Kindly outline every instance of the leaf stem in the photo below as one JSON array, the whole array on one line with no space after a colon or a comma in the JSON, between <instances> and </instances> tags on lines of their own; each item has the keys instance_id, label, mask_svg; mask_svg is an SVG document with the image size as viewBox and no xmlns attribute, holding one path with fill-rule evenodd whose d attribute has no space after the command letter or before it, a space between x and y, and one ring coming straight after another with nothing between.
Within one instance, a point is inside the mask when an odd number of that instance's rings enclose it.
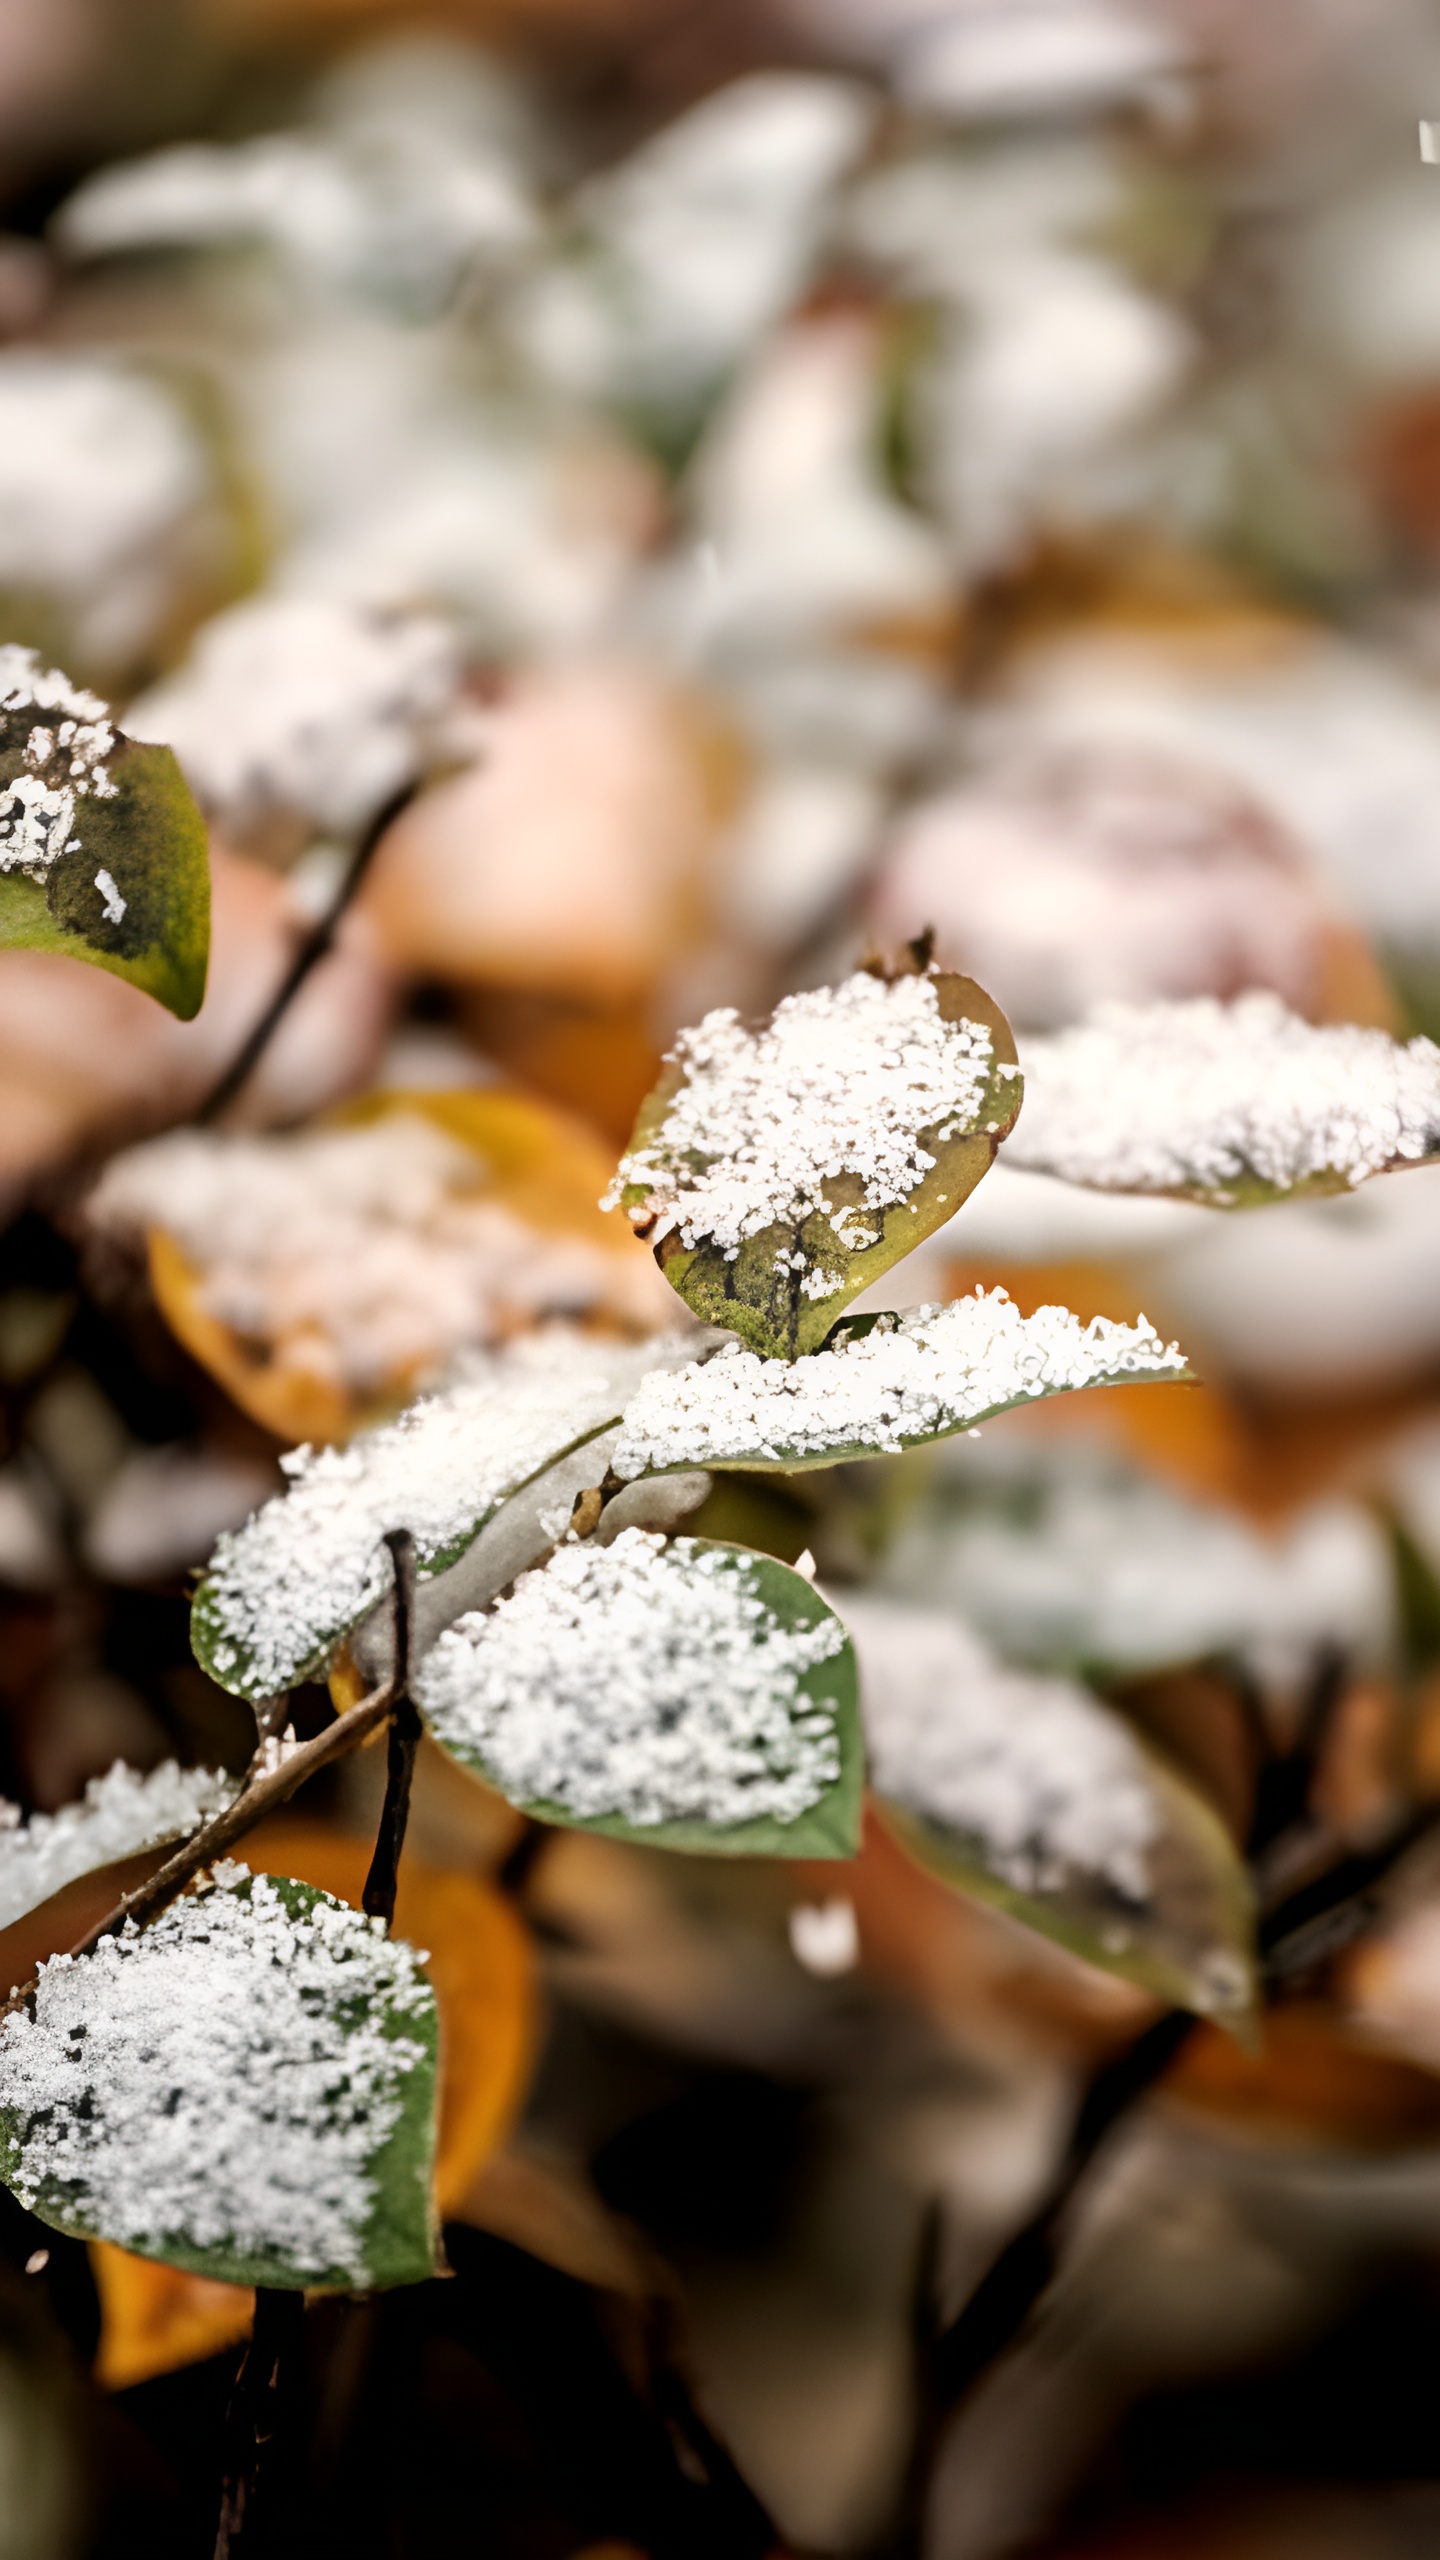
<instances>
[{"instance_id":1,"label":"leaf stem","mask_svg":"<svg viewBox=\"0 0 1440 2560\"><path fill-rule=\"evenodd\" d=\"M408 1824L414 1765L422 1728L412 1695L415 1573L415 1544L408 1530L388 1532L385 1541L392 1555L394 1575L393 1709L388 1737L386 1790L372 1860L361 1899L364 1912L382 1918L388 1931L393 1926L400 1859Z\"/></svg>"},{"instance_id":2,"label":"leaf stem","mask_svg":"<svg viewBox=\"0 0 1440 2560\"><path fill-rule=\"evenodd\" d=\"M331 948L340 923L353 900L388 829L417 796L421 785L413 779L389 797L362 832L345 872L326 907L300 941L281 983L235 1055L194 1114L196 1126L212 1125L245 1086L278 1027L310 974Z\"/></svg>"}]
</instances>

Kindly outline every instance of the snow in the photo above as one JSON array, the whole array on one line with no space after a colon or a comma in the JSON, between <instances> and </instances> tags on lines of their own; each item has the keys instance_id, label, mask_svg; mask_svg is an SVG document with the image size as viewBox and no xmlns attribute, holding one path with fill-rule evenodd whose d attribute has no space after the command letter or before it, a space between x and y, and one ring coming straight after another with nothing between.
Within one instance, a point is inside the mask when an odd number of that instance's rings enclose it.
<instances>
[{"instance_id":1,"label":"snow","mask_svg":"<svg viewBox=\"0 0 1440 2560\"><path fill-rule=\"evenodd\" d=\"M574 1236L538 1232L485 1192L486 1170L477 1153L418 1112L396 1111L369 1125L266 1137L180 1131L130 1149L112 1160L90 1198L87 1215L98 1231L140 1237L156 1227L172 1237L197 1275L205 1310L248 1340L267 1344L273 1364L329 1380L363 1400L432 1379L466 1348L488 1346L541 1317L606 1312L642 1327L654 1319L662 1293L650 1262L619 1236L619 1253Z\"/></svg>"},{"instance_id":2,"label":"snow","mask_svg":"<svg viewBox=\"0 0 1440 2560\"><path fill-rule=\"evenodd\" d=\"M144 1776L117 1760L104 1775L90 1779L83 1799L52 1814L37 1813L22 1822L18 1808L0 1803L0 1928L6 1927L78 1877L142 1849L188 1833L233 1795L235 1782L223 1772L181 1768L170 1759Z\"/></svg>"},{"instance_id":3,"label":"snow","mask_svg":"<svg viewBox=\"0 0 1440 2560\"><path fill-rule=\"evenodd\" d=\"M126 719L132 735L172 745L199 800L233 828L242 829L275 808L291 810L318 825L349 833L422 768L430 734L454 705L459 683L459 647L449 624L432 615L384 611L316 596L259 596L230 608L201 629L187 663L131 705Z\"/></svg>"},{"instance_id":4,"label":"snow","mask_svg":"<svg viewBox=\"0 0 1440 2560\"><path fill-rule=\"evenodd\" d=\"M265 1505L243 1529L221 1538L196 1606L207 1638L207 1665L221 1681L253 1696L285 1688L319 1668L335 1644L391 1587L392 1565L383 1537L393 1528L411 1531L422 1576L436 1572L463 1548L500 1503L565 1451L618 1415L642 1372L658 1357L656 1344L637 1351L556 1331L527 1338L501 1353L475 1355L458 1383L411 1406L397 1421L338 1448L299 1448L282 1459L291 1489Z\"/></svg>"},{"instance_id":5,"label":"snow","mask_svg":"<svg viewBox=\"0 0 1440 2560\"><path fill-rule=\"evenodd\" d=\"M32 2016L18 2010L0 2026L0 2100L16 2150L10 2178L21 2200L145 2255L176 2246L275 2257L310 2278L366 2280L365 2229L377 2195L369 2164L401 2116L405 2083L426 2051L414 2036L386 2033L386 2013L421 2024L433 2016L433 1997L408 1946L384 1937L382 1924L328 1900L292 1919L274 1883L261 1875L175 1904L141 1934L130 1927L81 1960L59 1955L41 1968Z\"/></svg>"},{"instance_id":6,"label":"snow","mask_svg":"<svg viewBox=\"0 0 1440 2560\"><path fill-rule=\"evenodd\" d=\"M0 589L51 596L75 616L89 658L123 650L148 631L168 584L162 556L205 492L206 476L198 444L163 386L122 361L105 356L17 347L0 352Z\"/></svg>"},{"instance_id":7,"label":"snow","mask_svg":"<svg viewBox=\"0 0 1440 2560\"><path fill-rule=\"evenodd\" d=\"M93 694L77 688L58 670L43 670L34 651L13 644L0 647L0 754L12 755L22 730L24 768L0 782L0 872L18 870L42 886L61 855L79 850L79 839L70 832L76 823L78 801L116 796L105 759L115 750L116 736L105 703ZM110 899L119 895L106 872Z\"/></svg>"},{"instance_id":8,"label":"snow","mask_svg":"<svg viewBox=\"0 0 1440 2560\"><path fill-rule=\"evenodd\" d=\"M1025 1317L1000 1289L917 1310L896 1324L789 1363L735 1350L644 1381L626 1410L615 1466L624 1477L664 1468L755 1462L803 1464L860 1452L892 1453L916 1441L961 1429L1008 1405L1057 1392L1136 1377L1173 1378L1186 1373L1178 1345L1165 1345L1145 1319L1131 1326L1098 1317L1085 1326L1065 1308L1047 1306Z\"/></svg>"},{"instance_id":9,"label":"snow","mask_svg":"<svg viewBox=\"0 0 1440 2560\"><path fill-rule=\"evenodd\" d=\"M603 1548L568 1542L486 1613L471 1613L442 1635L422 1667L418 1699L441 1743L480 1760L496 1785L515 1801L553 1803L580 1819L618 1815L639 1828L677 1820L727 1826L762 1817L789 1824L817 1802L841 1772L834 1703L812 1698L801 1686L803 1676L844 1649L843 1629L827 1614L814 1626L785 1628L761 1594L750 1557L631 1528Z\"/></svg>"},{"instance_id":10,"label":"snow","mask_svg":"<svg viewBox=\"0 0 1440 2560\"><path fill-rule=\"evenodd\" d=\"M903 1202L935 1162L921 1133L949 1139L973 1128L989 1079L994 1051L986 1026L942 1019L935 984L925 975L884 981L861 971L842 984L784 997L767 1028L750 1032L733 1008L718 1008L680 1036L674 1055L685 1075L654 1140L623 1158L605 1204L616 1206L627 1186L643 1185L660 1214L659 1236L676 1229L687 1247L708 1240L733 1260L743 1242L779 1222L796 1226L818 1210L828 1216L840 1245L853 1252L878 1240L863 1214ZM864 1205L833 1208L824 1184L844 1172L861 1177Z\"/></svg>"},{"instance_id":11,"label":"snow","mask_svg":"<svg viewBox=\"0 0 1440 2560\"><path fill-rule=\"evenodd\" d=\"M878 1793L975 1843L986 1866L1020 1892L1052 1891L1076 1877L1097 1878L1133 1903L1144 1900L1148 1882L1146 1852L1161 1828L1160 1808L1142 1754L1122 1722L1075 1681L1009 1669L958 1619L891 1600L846 1593L835 1600L856 1648L872 1781Z\"/></svg>"},{"instance_id":12,"label":"snow","mask_svg":"<svg viewBox=\"0 0 1440 2560\"><path fill-rule=\"evenodd\" d=\"M1379 1031L1352 1025L1311 1026L1294 1015L1271 993L1254 991L1226 1005L1208 997L1173 1003L1103 1005L1069 1030L1025 1044L1026 1108L1006 1151L1010 1163L1110 1190L1168 1193L1200 1191L1223 1205L1234 1186L1258 1180L1284 1192L1320 1175L1336 1175L1353 1186L1391 1165L1418 1162L1440 1146L1440 1049L1423 1037L1401 1046Z\"/></svg>"},{"instance_id":13,"label":"snow","mask_svg":"<svg viewBox=\"0 0 1440 2560\"><path fill-rule=\"evenodd\" d=\"M951 1609L1009 1660L1045 1667L1098 1666L1133 1674L1206 1657L1234 1657L1278 1707L1292 1706L1328 1656L1359 1671L1378 1670L1390 1660L1397 1634L1394 1569L1384 1528L1362 1504L1333 1498L1317 1502L1269 1531L1216 1502L1190 1497L1128 1466L1095 1438L1030 1441L1020 1432L951 1445L935 1494L908 1519L880 1568L885 1588L898 1597Z\"/></svg>"}]
</instances>

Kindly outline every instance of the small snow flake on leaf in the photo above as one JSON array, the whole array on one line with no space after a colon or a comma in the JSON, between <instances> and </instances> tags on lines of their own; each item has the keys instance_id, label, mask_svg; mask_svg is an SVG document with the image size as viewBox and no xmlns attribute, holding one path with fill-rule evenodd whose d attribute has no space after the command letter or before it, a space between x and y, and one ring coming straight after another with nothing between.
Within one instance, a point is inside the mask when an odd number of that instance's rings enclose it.
<instances>
[{"instance_id":1,"label":"small snow flake on leaf","mask_svg":"<svg viewBox=\"0 0 1440 2560\"><path fill-rule=\"evenodd\" d=\"M420 2280L434 2270L435 2246L431 2197L436 2077L436 2003L413 1950L328 1895L287 1879L232 1872L206 1892L173 1905L142 1933L129 1927L82 1958L56 1957L41 1969L32 2005L0 2024L0 2175L27 2207L55 2228L117 2245L221 2282L289 2287L378 2287Z\"/></svg>"},{"instance_id":2,"label":"small snow flake on leaf","mask_svg":"<svg viewBox=\"0 0 1440 2560\"><path fill-rule=\"evenodd\" d=\"M1043 1307L1026 1317L1001 1289L917 1310L901 1319L844 1332L834 1346L786 1364L735 1350L643 1381L626 1410L614 1463L623 1477L693 1467L797 1470L898 1452L970 1427L1011 1408L1072 1389L1145 1380L1183 1381L1191 1376L1177 1344L1166 1345L1144 1318L1133 1326L1098 1317L1086 1325L1063 1307Z\"/></svg>"},{"instance_id":3,"label":"small snow flake on leaf","mask_svg":"<svg viewBox=\"0 0 1440 2560\"><path fill-rule=\"evenodd\" d=\"M971 981L927 967L888 978L862 970L840 985L787 996L764 1028L751 1032L728 1007L681 1035L665 1075L642 1109L606 1202L627 1209L675 1288L704 1321L729 1328L759 1355L789 1359L816 1349L850 1300L949 1218L983 1175L1020 1107L1021 1087L1009 1025L990 999Z\"/></svg>"},{"instance_id":4,"label":"small snow flake on leaf","mask_svg":"<svg viewBox=\"0 0 1440 2560\"><path fill-rule=\"evenodd\" d=\"M542 1819L661 1846L728 1854L848 1857L857 1849L862 1769L851 1649L842 1626L806 1578L771 1558L714 1542L626 1529L607 1546L568 1542L487 1612L469 1613L443 1634L422 1666L416 1695L436 1740L523 1809Z\"/></svg>"},{"instance_id":5,"label":"small snow flake on leaf","mask_svg":"<svg viewBox=\"0 0 1440 2560\"><path fill-rule=\"evenodd\" d=\"M1179 2005L1232 2020L1247 2016L1255 1999L1252 1902L1242 1860L1218 1817L1182 1777L1077 1680L1007 1669L961 1622L945 1614L877 1597L843 1594L838 1606L858 1651L872 1778L889 1826L916 1859L945 1881L1007 1911L1084 1958Z\"/></svg>"},{"instance_id":6,"label":"small snow flake on leaf","mask_svg":"<svg viewBox=\"0 0 1440 2560\"><path fill-rule=\"evenodd\" d=\"M205 825L169 749L135 743L116 728L103 701L42 666L32 650L0 646L0 945L45 950L92 962L144 989L183 1020L196 1015L204 995L209 945L209 862Z\"/></svg>"},{"instance_id":7,"label":"small snow flake on leaf","mask_svg":"<svg viewBox=\"0 0 1440 2560\"><path fill-rule=\"evenodd\" d=\"M72 1882L108 1864L191 1831L232 1797L236 1782L223 1772L181 1768L171 1759L144 1776L117 1760L105 1774L91 1779L80 1802L20 1821L15 1807L0 1805L0 1928L6 1928Z\"/></svg>"},{"instance_id":8,"label":"small snow flake on leaf","mask_svg":"<svg viewBox=\"0 0 1440 2560\"><path fill-rule=\"evenodd\" d=\"M1440 1153L1440 1050L1426 1037L1399 1044L1381 1030L1349 1024L1313 1026L1290 1012L1276 995L1256 990L1227 1005L1208 997L1169 1003L1103 1005L1070 1029L1026 1043L1027 1111L1006 1149L1006 1163L1101 1190L1187 1198L1219 1208L1249 1207L1300 1194L1343 1194L1374 1174L1425 1161Z\"/></svg>"}]
</instances>

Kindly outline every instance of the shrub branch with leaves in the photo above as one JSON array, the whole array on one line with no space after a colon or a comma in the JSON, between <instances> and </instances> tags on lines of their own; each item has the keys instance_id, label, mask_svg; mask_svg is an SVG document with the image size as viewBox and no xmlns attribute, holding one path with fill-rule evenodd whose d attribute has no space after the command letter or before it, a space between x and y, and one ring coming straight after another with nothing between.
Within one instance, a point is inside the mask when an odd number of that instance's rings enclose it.
<instances>
[{"instance_id":1,"label":"shrub branch with leaves","mask_svg":"<svg viewBox=\"0 0 1440 2560\"><path fill-rule=\"evenodd\" d=\"M907 1313L847 1313L859 1295L956 1212L1017 1124L1023 1084L1008 1024L980 988L934 967L925 943L834 986L786 998L758 1031L722 1010L682 1036L612 1186L687 1311L688 1328L639 1348L547 1336L478 1358L452 1384L342 1448L291 1454L289 1489L219 1545L193 1607L195 1653L215 1679L256 1706L257 1751L233 1795L178 1804L189 1830L151 1878L11 1995L0 2024L0 2176L46 2222L261 2292L225 2484L220 2548L246 2538L280 2363L296 2336L283 2296L414 2283L434 2270L435 2008L420 1952L390 1935L420 1732L532 1820L705 1855L846 1860L859 1846L866 1754L885 1823L926 1868L1158 1996L1165 2015L1093 2088L1042 2213L997 2264L932 2359L931 2390L951 2398L1014 2333L1049 2272L1061 2209L1105 2130L1206 2014L1245 2033L1296 1932L1357 1897L1349 1872L1257 1926L1253 1872L1189 1779L1082 1683L1008 1673L946 1620L815 1586L812 1572L702 1531L716 1474L782 1474L898 1455L1047 1397L1100 1385L1188 1380L1185 1356L1147 1325L1018 1310L1001 1291ZM1356 1180L1433 1154L1440 1134L1440 1057L1369 1033L1311 1033L1254 998L1237 1007L1161 1007L1037 1045L1033 1135L1012 1142L1019 1162L1101 1187L1178 1192L1228 1207ZM11 651L0 721L0 932L116 967L187 1013L204 977L203 839L163 750L128 748L95 702ZM362 1910L229 1857L311 1775L386 1730L386 1796ZM340 1704L315 1739L294 1743L287 1691L326 1675ZM236 1064L246 1072L279 1012L273 1007ZM69 1875L86 1856L81 1828L64 1841ZM96 1822L95 1864L114 1853L114 1830Z\"/></svg>"}]
</instances>

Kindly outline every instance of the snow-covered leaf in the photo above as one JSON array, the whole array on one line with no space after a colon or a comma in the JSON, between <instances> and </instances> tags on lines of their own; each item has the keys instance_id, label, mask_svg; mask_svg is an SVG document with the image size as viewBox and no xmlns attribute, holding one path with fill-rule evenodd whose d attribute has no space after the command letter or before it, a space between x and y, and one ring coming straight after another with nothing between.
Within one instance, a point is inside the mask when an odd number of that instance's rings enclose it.
<instances>
[{"instance_id":1,"label":"snow-covered leaf","mask_svg":"<svg viewBox=\"0 0 1440 2560\"><path fill-rule=\"evenodd\" d=\"M665 1276L704 1321L732 1329L756 1353L791 1360L820 1346L845 1305L953 1214L984 1173L1020 1107L1021 1088L1009 1026L988 997L969 980L929 970L889 980L861 971L840 985L785 997L764 1029L749 1031L732 1008L719 1009L681 1036L666 1073L643 1107L609 1196L654 1243Z\"/></svg>"},{"instance_id":2,"label":"snow-covered leaf","mask_svg":"<svg viewBox=\"0 0 1440 2560\"><path fill-rule=\"evenodd\" d=\"M188 1833L232 1796L236 1782L224 1772L181 1768L170 1759L144 1776L117 1760L105 1774L91 1779L81 1800L54 1813L37 1813L21 1822L17 1807L0 1805L0 1928L5 1928L75 1880L115 1861Z\"/></svg>"},{"instance_id":3,"label":"snow-covered leaf","mask_svg":"<svg viewBox=\"0 0 1440 2560\"><path fill-rule=\"evenodd\" d=\"M105 703L41 664L32 650L0 646L0 944L57 952L94 963L144 989L184 1021L198 1013L205 989L209 942L209 866L205 826L169 750L137 744L115 728Z\"/></svg>"},{"instance_id":4,"label":"snow-covered leaf","mask_svg":"<svg viewBox=\"0 0 1440 2560\"><path fill-rule=\"evenodd\" d=\"M282 1439L342 1440L363 1424L381 1421L468 1351L489 1348L550 1318L569 1317L640 1335L666 1320L668 1294L648 1255L595 1204L609 1164L604 1148L561 1114L525 1096L485 1089L384 1093L322 1127L261 1134L182 1129L123 1151L108 1164L85 1208L91 1228L148 1249L152 1289L171 1330L242 1408Z\"/></svg>"},{"instance_id":5,"label":"snow-covered leaf","mask_svg":"<svg viewBox=\"0 0 1440 2560\"><path fill-rule=\"evenodd\" d=\"M411 1532L421 1581L437 1576L460 1557L500 1506L562 1455L615 1421L644 1371L668 1357L665 1344L634 1349L559 1333L534 1335L502 1353L476 1356L458 1383L411 1406L397 1421L339 1448L299 1448L281 1461L292 1483L240 1530L221 1539L192 1611L192 1642L201 1665L223 1686L253 1699L319 1674L342 1642L390 1588L392 1567L383 1539L393 1529Z\"/></svg>"},{"instance_id":6,"label":"snow-covered leaf","mask_svg":"<svg viewBox=\"0 0 1440 2560\"><path fill-rule=\"evenodd\" d=\"M1254 991L1227 1005L1207 997L1172 1003L1103 1005L1073 1028L1026 1043L1027 1102L1024 1120L1006 1148L1006 1162L1107 1191L1165 1194L1225 1208L1246 1207L1301 1194L1344 1193L1376 1173L1422 1162L1440 1152L1440 1049L1423 1036L1403 1045L1373 1027L1306 1024L1270 993Z\"/></svg>"},{"instance_id":7,"label":"snow-covered leaf","mask_svg":"<svg viewBox=\"0 0 1440 2560\"><path fill-rule=\"evenodd\" d=\"M1222 1823L1191 1785L1095 1696L1073 1680L1007 1669L958 1619L876 1597L843 1595L837 1603L857 1649L872 1779L888 1821L904 1845L941 1879L996 1905L1102 1968L1131 1980L1170 2002L1222 2017L1241 2018L1254 2004L1253 1913L1244 1864Z\"/></svg>"},{"instance_id":8,"label":"snow-covered leaf","mask_svg":"<svg viewBox=\"0 0 1440 2560\"><path fill-rule=\"evenodd\" d=\"M1085 1326L1064 1308L1044 1307L1025 1317L1001 1289L926 1308L892 1321L856 1319L856 1332L831 1347L787 1364L736 1350L643 1381L626 1409L614 1465L624 1477L692 1467L797 1470L901 1451L977 1425L1000 1412L1067 1390L1143 1380L1185 1381L1191 1375L1177 1344L1165 1345L1145 1319L1132 1326L1098 1316Z\"/></svg>"},{"instance_id":9,"label":"snow-covered leaf","mask_svg":"<svg viewBox=\"0 0 1440 2560\"><path fill-rule=\"evenodd\" d=\"M842 1626L804 1577L771 1558L720 1543L626 1529L610 1544L568 1541L487 1612L468 1614L441 1636L419 1673L418 1700L435 1739L522 1809L545 1820L653 1845L726 1854L849 1858L857 1849L863 1773L852 1654Z\"/></svg>"},{"instance_id":10,"label":"snow-covered leaf","mask_svg":"<svg viewBox=\"0 0 1440 2560\"><path fill-rule=\"evenodd\" d=\"M0 2175L28 2207L56 2228L119 2245L226 2283L373 2288L423 2279L436 2260L430 2182L435 2139L436 2003L411 1948L312 1886L231 1869L210 1890L171 1906L147 1930L105 1939L85 1958L56 1957L41 1969L31 2013L21 2008L0 2024Z\"/></svg>"}]
</instances>

